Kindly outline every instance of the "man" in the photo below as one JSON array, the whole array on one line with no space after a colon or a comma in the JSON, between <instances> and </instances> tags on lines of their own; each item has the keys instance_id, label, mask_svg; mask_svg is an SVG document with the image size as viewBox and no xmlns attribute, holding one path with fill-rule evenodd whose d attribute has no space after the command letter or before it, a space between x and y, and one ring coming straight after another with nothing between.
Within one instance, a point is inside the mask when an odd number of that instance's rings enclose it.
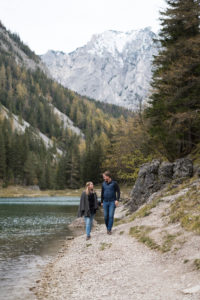
<instances>
[{"instance_id":1,"label":"man","mask_svg":"<svg viewBox=\"0 0 200 300\"><path fill-rule=\"evenodd\" d=\"M120 190L119 186L116 181L112 181L111 175L109 171L107 171L103 173L103 177L104 181L102 185L101 196L101 205L103 205L104 211L104 218L107 229L107 234L111 235L112 233L112 228L114 219L114 215L115 209L118 205L120 197Z\"/></svg>"}]
</instances>

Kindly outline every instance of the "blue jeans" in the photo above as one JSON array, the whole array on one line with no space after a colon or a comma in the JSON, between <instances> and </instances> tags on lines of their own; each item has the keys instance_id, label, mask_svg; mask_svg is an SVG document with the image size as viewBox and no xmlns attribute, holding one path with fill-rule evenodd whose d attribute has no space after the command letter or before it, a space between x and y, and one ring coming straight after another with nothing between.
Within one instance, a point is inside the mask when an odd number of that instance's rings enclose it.
<instances>
[{"instance_id":1,"label":"blue jeans","mask_svg":"<svg viewBox=\"0 0 200 300\"><path fill-rule=\"evenodd\" d=\"M104 214L104 218L106 226L108 231L111 231L113 224L114 219L115 205L115 201L105 201L103 202Z\"/></svg>"},{"instance_id":2,"label":"blue jeans","mask_svg":"<svg viewBox=\"0 0 200 300\"><path fill-rule=\"evenodd\" d=\"M93 222L94 214L90 214L92 215L89 217L84 217L85 221L86 231L86 235L89 236L90 236L90 233L92 228Z\"/></svg>"}]
</instances>

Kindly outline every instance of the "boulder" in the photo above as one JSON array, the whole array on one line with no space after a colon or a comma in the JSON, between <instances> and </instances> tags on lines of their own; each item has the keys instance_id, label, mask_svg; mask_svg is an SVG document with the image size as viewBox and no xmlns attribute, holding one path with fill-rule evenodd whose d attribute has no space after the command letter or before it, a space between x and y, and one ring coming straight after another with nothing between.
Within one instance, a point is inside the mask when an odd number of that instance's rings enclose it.
<instances>
[{"instance_id":1,"label":"boulder","mask_svg":"<svg viewBox=\"0 0 200 300\"><path fill-rule=\"evenodd\" d=\"M131 192L131 198L128 204L131 211L137 210L139 206L148 201L148 198L154 193L158 191L173 180L183 180L183 178L190 177L193 175L193 165L192 161L186 158L176 160L174 163L166 162L160 162L160 160L153 160L152 162L143 164L139 170L138 177L133 188Z\"/></svg>"},{"instance_id":2,"label":"boulder","mask_svg":"<svg viewBox=\"0 0 200 300\"><path fill-rule=\"evenodd\" d=\"M173 177L173 163L167 162L162 162L159 168L158 175L159 179L162 183L166 183L171 181Z\"/></svg>"},{"instance_id":3,"label":"boulder","mask_svg":"<svg viewBox=\"0 0 200 300\"><path fill-rule=\"evenodd\" d=\"M158 179L158 174L160 165L160 161L158 160L154 160L150 163L147 163L142 165L139 172L138 177L133 188L131 192L131 201L129 202L131 210L133 211L135 210L146 201L151 194L157 191L161 188L161 185Z\"/></svg>"},{"instance_id":4,"label":"boulder","mask_svg":"<svg viewBox=\"0 0 200 300\"><path fill-rule=\"evenodd\" d=\"M193 164L191 160L186 158L183 158L176 160L173 165L173 179L182 178L192 177L193 173Z\"/></svg>"}]
</instances>

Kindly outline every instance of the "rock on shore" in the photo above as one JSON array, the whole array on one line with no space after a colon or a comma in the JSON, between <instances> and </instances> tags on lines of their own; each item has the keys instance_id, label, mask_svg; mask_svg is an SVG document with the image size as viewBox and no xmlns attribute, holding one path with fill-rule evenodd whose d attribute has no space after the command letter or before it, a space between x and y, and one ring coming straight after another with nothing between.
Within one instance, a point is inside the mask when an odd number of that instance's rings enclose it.
<instances>
[{"instance_id":1,"label":"rock on shore","mask_svg":"<svg viewBox=\"0 0 200 300\"><path fill-rule=\"evenodd\" d=\"M175 180L175 183L179 184L183 179L191 177L193 174L193 164L191 160L186 158L181 158L172 163L168 162L162 162L156 159L149 163L146 163L141 166L139 172L138 177L133 188L131 192L131 198L129 202L129 206L131 211L137 210L139 206L146 202L149 197L154 193L158 191L173 180Z\"/></svg>"}]
</instances>

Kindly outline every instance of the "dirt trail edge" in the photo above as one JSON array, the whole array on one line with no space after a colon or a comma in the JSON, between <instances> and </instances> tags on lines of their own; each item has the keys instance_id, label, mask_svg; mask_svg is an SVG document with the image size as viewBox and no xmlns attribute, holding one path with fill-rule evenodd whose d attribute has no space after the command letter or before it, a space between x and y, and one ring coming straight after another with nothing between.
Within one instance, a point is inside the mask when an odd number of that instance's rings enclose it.
<instances>
[{"instance_id":1,"label":"dirt trail edge","mask_svg":"<svg viewBox=\"0 0 200 300\"><path fill-rule=\"evenodd\" d=\"M188 269L184 263L171 254L164 254L148 248L129 235L129 231L132 223L120 225L114 228L111 236L106 234L105 225L98 226L92 233L92 238L88 241L85 240L85 235L80 236L71 241L67 241L54 261L48 265L42 276L42 278L33 289L36 299L42 300L47 299L55 300L68 299L89 299L93 300L100 299L126 300L130 299L155 300L161 299L163 300L174 299L172 300L200 299L200 280L199 271L192 269Z\"/></svg>"}]
</instances>

